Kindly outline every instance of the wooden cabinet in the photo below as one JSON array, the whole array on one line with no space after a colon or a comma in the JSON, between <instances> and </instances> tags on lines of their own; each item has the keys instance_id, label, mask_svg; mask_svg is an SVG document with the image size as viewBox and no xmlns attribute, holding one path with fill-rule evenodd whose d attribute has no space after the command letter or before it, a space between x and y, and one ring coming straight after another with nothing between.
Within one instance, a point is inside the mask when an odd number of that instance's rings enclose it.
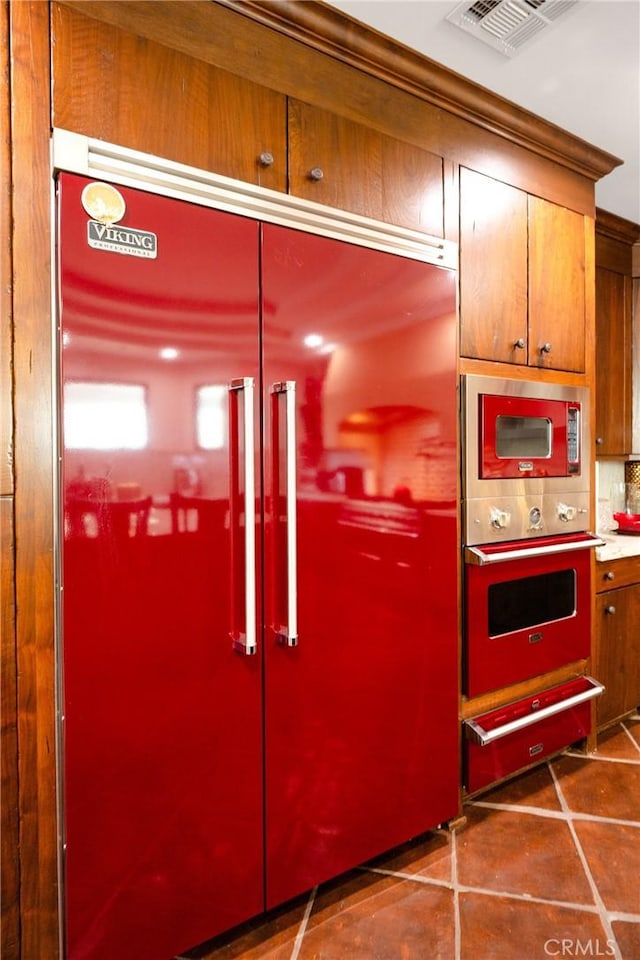
<instances>
[{"instance_id":1,"label":"wooden cabinet","mask_svg":"<svg viewBox=\"0 0 640 960\"><path fill-rule=\"evenodd\" d=\"M289 156L289 192L293 195L358 214L441 237L443 233L443 159L413 145L393 138L331 112L291 99L288 108Z\"/></svg>"},{"instance_id":2,"label":"wooden cabinet","mask_svg":"<svg viewBox=\"0 0 640 960\"><path fill-rule=\"evenodd\" d=\"M632 383L633 309L632 246L640 237L640 226L598 209L596 222L596 456L627 457L632 451Z\"/></svg>"},{"instance_id":3,"label":"wooden cabinet","mask_svg":"<svg viewBox=\"0 0 640 960\"><path fill-rule=\"evenodd\" d=\"M462 167L460 171L460 269L461 351L463 356L514 363L527 363L527 196L522 190Z\"/></svg>"},{"instance_id":4,"label":"wooden cabinet","mask_svg":"<svg viewBox=\"0 0 640 960\"><path fill-rule=\"evenodd\" d=\"M529 299L529 323L528 360L530 365L582 373L585 368L585 224L583 215L537 197L529 196L528 201L529 242L528 247Z\"/></svg>"},{"instance_id":5,"label":"wooden cabinet","mask_svg":"<svg viewBox=\"0 0 640 960\"><path fill-rule=\"evenodd\" d=\"M593 676L605 685L605 692L597 699L596 715L598 728L603 726L632 711L640 704L640 632L637 627L640 622L640 557L635 557L596 563L596 636L593 661Z\"/></svg>"},{"instance_id":6,"label":"wooden cabinet","mask_svg":"<svg viewBox=\"0 0 640 960\"><path fill-rule=\"evenodd\" d=\"M585 372L585 223L582 215L463 167L460 172L460 271L461 293L461 356L575 372Z\"/></svg>"},{"instance_id":7,"label":"wooden cabinet","mask_svg":"<svg viewBox=\"0 0 640 960\"><path fill-rule=\"evenodd\" d=\"M632 416L632 361L631 278L601 267L596 268L596 455L626 456L631 450Z\"/></svg>"},{"instance_id":8,"label":"wooden cabinet","mask_svg":"<svg viewBox=\"0 0 640 960\"><path fill-rule=\"evenodd\" d=\"M52 9L54 93L53 101L55 126L274 189L287 190L286 96L275 91L149 40L54 4ZM135 70L117 67L135 63Z\"/></svg>"}]
</instances>

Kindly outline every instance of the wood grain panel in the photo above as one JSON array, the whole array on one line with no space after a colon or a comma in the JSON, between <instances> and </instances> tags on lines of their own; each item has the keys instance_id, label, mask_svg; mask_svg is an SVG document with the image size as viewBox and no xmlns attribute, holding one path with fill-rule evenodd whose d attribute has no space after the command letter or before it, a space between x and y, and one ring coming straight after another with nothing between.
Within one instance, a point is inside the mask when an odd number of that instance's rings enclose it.
<instances>
[{"instance_id":1,"label":"wood grain panel","mask_svg":"<svg viewBox=\"0 0 640 960\"><path fill-rule=\"evenodd\" d=\"M585 371L585 225L583 217L578 213L536 197L529 197L529 365L579 372ZM551 351L547 354L540 349L545 342L551 344Z\"/></svg>"},{"instance_id":2,"label":"wood grain panel","mask_svg":"<svg viewBox=\"0 0 640 960\"><path fill-rule=\"evenodd\" d=\"M527 363L527 195L518 189L463 167L460 171L460 272L461 352L463 356L512 363ZM521 339L524 347L514 346Z\"/></svg>"},{"instance_id":3,"label":"wood grain panel","mask_svg":"<svg viewBox=\"0 0 640 960\"><path fill-rule=\"evenodd\" d=\"M18 666L18 720L21 874L21 957L55 959L58 955L56 776L54 704L55 674L54 662L53 499L51 308L49 131L50 127L49 4L25 0L10 5L11 81L12 94L15 352L14 357L16 430L15 435L16 486L15 497L17 662Z\"/></svg>"},{"instance_id":4,"label":"wood grain panel","mask_svg":"<svg viewBox=\"0 0 640 960\"><path fill-rule=\"evenodd\" d=\"M596 447L598 455L628 455L631 449L632 390L631 385L632 328L631 307L631 277L598 266L596 273Z\"/></svg>"},{"instance_id":5,"label":"wood grain panel","mask_svg":"<svg viewBox=\"0 0 640 960\"><path fill-rule=\"evenodd\" d=\"M4 2L0 5L0 223L0 496L13 493L12 444L13 418L12 397L12 324L11 277L12 270L10 237L11 193L10 152L10 104L8 47L8 4Z\"/></svg>"},{"instance_id":6,"label":"wood grain panel","mask_svg":"<svg viewBox=\"0 0 640 960\"><path fill-rule=\"evenodd\" d=\"M602 726L635 709L640 703L640 633L637 626L640 621L640 583L620 589L599 594L596 599L596 627L598 631L597 653L594 662L594 673L596 678L605 685L605 691L598 699L596 713L598 726Z\"/></svg>"},{"instance_id":7,"label":"wood grain panel","mask_svg":"<svg viewBox=\"0 0 640 960\"><path fill-rule=\"evenodd\" d=\"M313 3L278 4L267 12L267 5L209 3L202 0L165 0L161 3L132 0L118 4L107 0L63 0L58 6L135 33L288 95L332 112L490 175L499 170L501 178L527 191L589 214L594 212L593 176L603 161L607 173L618 161L567 134L579 150L567 167L560 162L566 134L553 127L555 145L548 151L532 152L534 125L528 127L530 138L513 137L507 123L480 125L478 110L487 93L465 81L475 92L476 106L460 117L455 99L438 95L443 81L438 71L449 77L455 76L418 55L410 83L404 76L407 50L390 42L392 51L388 64L386 43L363 28L359 30L367 45L368 56L342 48L336 37L324 44L313 30L295 23ZM263 14L278 27L271 29L259 22ZM337 14L341 39L348 35L341 17ZM438 107L429 101L429 96L440 98ZM381 72L376 58L386 61ZM551 126L533 117L548 130ZM519 110L511 104L507 112Z\"/></svg>"},{"instance_id":8,"label":"wood grain panel","mask_svg":"<svg viewBox=\"0 0 640 960\"><path fill-rule=\"evenodd\" d=\"M410 228L419 230L438 237L444 237L444 216L443 159L419 148L387 136L381 136L382 188L382 220Z\"/></svg>"},{"instance_id":9,"label":"wood grain panel","mask_svg":"<svg viewBox=\"0 0 640 960\"><path fill-rule=\"evenodd\" d=\"M19 837L16 671L14 576L13 499L0 497L0 548L2 560L0 567L0 610L2 629L0 636L0 695L2 703L0 753L2 807L0 824L1 834L1 905L0 956L5 960L19 960Z\"/></svg>"},{"instance_id":10,"label":"wood grain panel","mask_svg":"<svg viewBox=\"0 0 640 960\"><path fill-rule=\"evenodd\" d=\"M54 5L53 11L54 47L54 125L273 189L286 190L286 97L162 45ZM263 151L272 154L273 164L265 166L258 161Z\"/></svg>"},{"instance_id":11,"label":"wood grain panel","mask_svg":"<svg viewBox=\"0 0 640 960\"><path fill-rule=\"evenodd\" d=\"M387 136L331 112L291 99L289 103L289 190L291 194L359 214L443 237L443 159L414 146ZM322 171L322 179L313 179L312 170Z\"/></svg>"},{"instance_id":12,"label":"wood grain panel","mask_svg":"<svg viewBox=\"0 0 640 960\"><path fill-rule=\"evenodd\" d=\"M637 583L640 583L640 556L619 558L608 561L600 561L596 563L595 588L598 593Z\"/></svg>"},{"instance_id":13,"label":"wood grain panel","mask_svg":"<svg viewBox=\"0 0 640 960\"><path fill-rule=\"evenodd\" d=\"M381 139L378 133L328 111L320 110L296 100L290 100L288 118L290 163L289 176L289 191L293 195L377 219L381 219L382 201ZM323 175L320 179L312 179L314 169Z\"/></svg>"}]
</instances>

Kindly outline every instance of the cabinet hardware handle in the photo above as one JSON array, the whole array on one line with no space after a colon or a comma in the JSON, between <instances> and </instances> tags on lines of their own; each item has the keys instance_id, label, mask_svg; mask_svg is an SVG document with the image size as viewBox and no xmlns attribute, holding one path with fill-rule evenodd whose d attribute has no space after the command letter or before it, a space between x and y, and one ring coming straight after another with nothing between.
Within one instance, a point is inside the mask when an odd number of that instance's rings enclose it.
<instances>
[{"instance_id":1,"label":"cabinet hardware handle","mask_svg":"<svg viewBox=\"0 0 640 960\"><path fill-rule=\"evenodd\" d=\"M318 167L313 167L309 172L308 176L311 180L315 181L319 181L323 179L324 175L322 168Z\"/></svg>"},{"instance_id":2,"label":"cabinet hardware handle","mask_svg":"<svg viewBox=\"0 0 640 960\"><path fill-rule=\"evenodd\" d=\"M584 679L589 685L585 690L525 715L499 725L487 728L482 725L484 717L466 720L464 725L467 738L480 746L485 746L495 741L525 728L536 724L548 718L596 697L604 692L604 686L592 678L585 675Z\"/></svg>"},{"instance_id":3,"label":"cabinet hardware handle","mask_svg":"<svg viewBox=\"0 0 640 960\"><path fill-rule=\"evenodd\" d=\"M246 655L253 655L257 651L255 593L255 484L254 461L254 377L233 379L230 384L230 442L229 446L231 487L230 507L231 565L235 572L234 551L234 534L241 524L238 511L239 493L239 462L238 395L241 391L244 396L243 448L244 460L244 564L245 616L244 633L236 630L236 624L232 623L232 644L234 650Z\"/></svg>"},{"instance_id":4,"label":"cabinet hardware handle","mask_svg":"<svg viewBox=\"0 0 640 960\"><path fill-rule=\"evenodd\" d=\"M603 443L603 438L601 437L596 437L596 445L602 445Z\"/></svg>"},{"instance_id":5,"label":"cabinet hardware handle","mask_svg":"<svg viewBox=\"0 0 640 960\"><path fill-rule=\"evenodd\" d=\"M521 337L517 339L514 343L514 348L522 349L525 347L526 343L525 339Z\"/></svg>"},{"instance_id":6,"label":"cabinet hardware handle","mask_svg":"<svg viewBox=\"0 0 640 960\"><path fill-rule=\"evenodd\" d=\"M540 352L543 353L550 353L552 349L552 347L551 343L547 342L540 347Z\"/></svg>"},{"instance_id":7,"label":"cabinet hardware handle","mask_svg":"<svg viewBox=\"0 0 640 960\"><path fill-rule=\"evenodd\" d=\"M616 608L614 605L610 605L604 608L604 612L609 615L612 615L616 613Z\"/></svg>"},{"instance_id":8,"label":"cabinet hardware handle","mask_svg":"<svg viewBox=\"0 0 640 960\"><path fill-rule=\"evenodd\" d=\"M285 471L286 535L287 552L287 601L286 624L277 626L278 641L282 644L291 647L298 646L297 604L297 527L296 516L297 500L296 477L296 381L281 381L273 384L271 389L274 400L273 414L274 420L274 458L278 455L277 440L279 435L278 422L278 398L284 393L286 418L285 433ZM274 490L274 497L278 496L278 490Z\"/></svg>"},{"instance_id":9,"label":"cabinet hardware handle","mask_svg":"<svg viewBox=\"0 0 640 960\"><path fill-rule=\"evenodd\" d=\"M263 166L267 167L274 164L274 158L273 154L268 151L262 151L259 156L259 163Z\"/></svg>"},{"instance_id":10,"label":"cabinet hardware handle","mask_svg":"<svg viewBox=\"0 0 640 960\"><path fill-rule=\"evenodd\" d=\"M608 581L611 581L615 579L615 573L612 571L607 571L604 575L604 579Z\"/></svg>"}]
</instances>

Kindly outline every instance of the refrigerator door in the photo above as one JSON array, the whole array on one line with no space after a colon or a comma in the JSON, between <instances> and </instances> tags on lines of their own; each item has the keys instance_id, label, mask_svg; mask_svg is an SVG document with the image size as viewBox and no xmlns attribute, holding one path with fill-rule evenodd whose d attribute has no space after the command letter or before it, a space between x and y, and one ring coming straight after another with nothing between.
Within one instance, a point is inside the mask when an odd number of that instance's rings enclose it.
<instances>
[{"instance_id":1,"label":"refrigerator door","mask_svg":"<svg viewBox=\"0 0 640 960\"><path fill-rule=\"evenodd\" d=\"M262 229L265 414L268 423L265 475L265 676L267 903L272 906L454 816L458 810L456 442L456 277L451 271L350 244L266 224Z\"/></svg>"},{"instance_id":2,"label":"refrigerator door","mask_svg":"<svg viewBox=\"0 0 640 960\"><path fill-rule=\"evenodd\" d=\"M263 910L263 839L261 657L248 655L247 634L258 597L245 594L245 583L261 582L259 562L252 571L253 497L243 500L253 478L257 497L260 473L250 445L251 428L259 429L257 409L251 414L251 388L259 378L258 224L251 220L119 187L120 200L79 176L62 174L59 186L59 247L63 437L61 485L62 569L63 724L66 936L68 960L156 960L170 957Z\"/></svg>"}]
</instances>

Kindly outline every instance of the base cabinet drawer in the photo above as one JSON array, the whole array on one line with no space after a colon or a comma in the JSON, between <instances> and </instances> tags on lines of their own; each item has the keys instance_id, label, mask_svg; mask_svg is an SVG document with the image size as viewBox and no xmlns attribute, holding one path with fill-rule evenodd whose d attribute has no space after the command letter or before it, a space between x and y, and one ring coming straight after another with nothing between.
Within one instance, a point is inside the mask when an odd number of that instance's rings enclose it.
<instances>
[{"instance_id":1,"label":"base cabinet drawer","mask_svg":"<svg viewBox=\"0 0 640 960\"><path fill-rule=\"evenodd\" d=\"M591 728L590 700L602 693L603 686L589 677L581 677L477 717L465 721L465 761L464 782L467 792L473 793L554 753L587 736Z\"/></svg>"}]
</instances>

